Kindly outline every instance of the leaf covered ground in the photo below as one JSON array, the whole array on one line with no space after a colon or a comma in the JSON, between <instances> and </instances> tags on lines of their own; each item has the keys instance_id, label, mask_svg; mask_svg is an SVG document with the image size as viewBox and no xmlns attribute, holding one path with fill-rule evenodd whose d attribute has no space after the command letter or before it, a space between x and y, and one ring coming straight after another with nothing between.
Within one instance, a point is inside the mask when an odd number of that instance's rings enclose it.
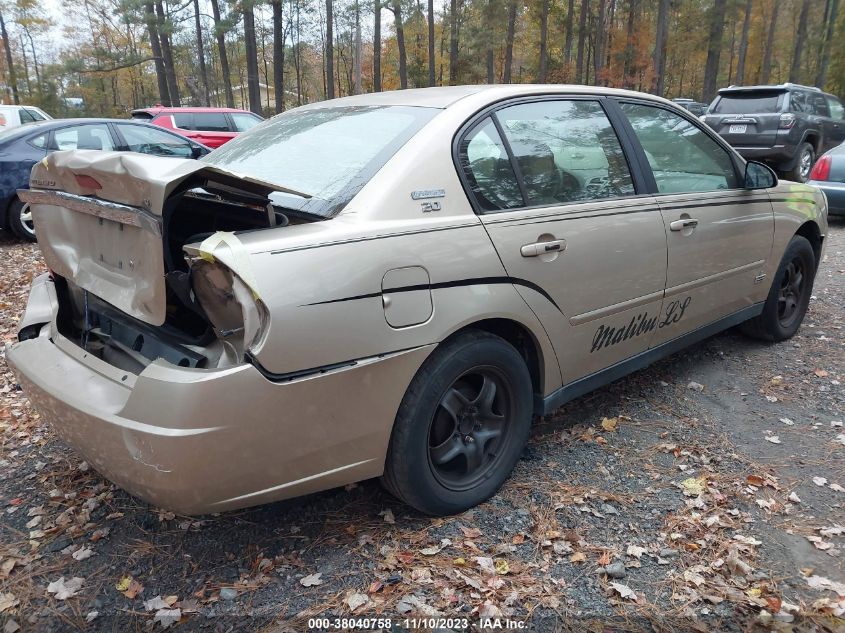
<instances>
[{"instance_id":1,"label":"leaf covered ground","mask_svg":"<svg viewBox=\"0 0 845 633\"><path fill-rule=\"evenodd\" d=\"M541 630L833 630L845 628L845 328L845 223L834 221L811 308L799 335L785 344L765 345L729 331L580 399L537 423L524 457L500 494L476 509L448 519L427 519L399 503L372 481L294 500L221 515L188 518L147 506L104 480L60 441L31 408L0 355L0 628L4 631L303 631L313 617L380 616L400 624L411 616L466 618L472 626L502 618ZM44 268L36 249L0 232L0 341L12 341L32 276Z\"/></svg>"}]
</instances>

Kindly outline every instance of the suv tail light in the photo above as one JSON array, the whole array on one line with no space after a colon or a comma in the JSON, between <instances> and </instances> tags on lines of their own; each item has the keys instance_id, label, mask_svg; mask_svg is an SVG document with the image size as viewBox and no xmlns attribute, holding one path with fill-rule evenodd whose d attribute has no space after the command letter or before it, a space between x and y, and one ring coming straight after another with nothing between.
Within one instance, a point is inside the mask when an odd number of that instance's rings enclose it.
<instances>
[{"instance_id":1,"label":"suv tail light","mask_svg":"<svg viewBox=\"0 0 845 633\"><path fill-rule=\"evenodd\" d=\"M809 177L810 180L823 181L827 181L829 177L832 159L829 155L824 155L818 159L811 171Z\"/></svg>"},{"instance_id":2,"label":"suv tail light","mask_svg":"<svg viewBox=\"0 0 845 633\"><path fill-rule=\"evenodd\" d=\"M784 113L780 115L779 122L779 129L791 129L795 124L795 118L794 114L790 113Z\"/></svg>"}]
</instances>

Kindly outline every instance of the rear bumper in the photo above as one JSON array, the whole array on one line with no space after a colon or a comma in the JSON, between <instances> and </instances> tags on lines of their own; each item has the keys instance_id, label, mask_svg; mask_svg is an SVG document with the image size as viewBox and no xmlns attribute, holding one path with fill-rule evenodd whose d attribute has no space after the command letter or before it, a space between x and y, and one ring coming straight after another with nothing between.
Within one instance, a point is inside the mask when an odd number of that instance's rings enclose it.
<instances>
[{"instance_id":1,"label":"rear bumper","mask_svg":"<svg viewBox=\"0 0 845 633\"><path fill-rule=\"evenodd\" d=\"M817 187L825 193L828 203L828 211L829 215L838 215L845 216L845 183L825 181L815 181L811 180L806 183Z\"/></svg>"},{"instance_id":2,"label":"rear bumper","mask_svg":"<svg viewBox=\"0 0 845 633\"><path fill-rule=\"evenodd\" d=\"M761 160L776 165L782 169L791 169L797 157L797 146L791 145L778 145L780 144L769 147L757 147L733 146L742 156L747 159Z\"/></svg>"},{"instance_id":3,"label":"rear bumper","mask_svg":"<svg viewBox=\"0 0 845 633\"><path fill-rule=\"evenodd\" d=\"M157 360L135 377L91 356L56 331L53 323L48 323L36 338L6 345L6 357L28 397L43 418L95 469L127 491L157 506L190 515L244 507L318 491L381 474L394 417L407 386L432 346L359 362L354 366L283 383L270 382L249 363L221 370L186 369ZM51 282L38 279L27 312L55 303Z\"/></svg>"}]
</instances>

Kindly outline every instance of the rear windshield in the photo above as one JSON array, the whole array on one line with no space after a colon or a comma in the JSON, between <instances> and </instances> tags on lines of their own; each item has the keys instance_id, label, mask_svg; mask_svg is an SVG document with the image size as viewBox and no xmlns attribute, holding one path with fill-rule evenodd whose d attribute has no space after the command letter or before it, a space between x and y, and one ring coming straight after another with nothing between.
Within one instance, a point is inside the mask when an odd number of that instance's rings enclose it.
<instances>
[{"instance_id":1,"label":"rear windshield","mask_svg":"<svg viewBox=\"0 0 845 633\"><path fill-rule=\"evenodd\" d=\"M311 197L300 197L285 193L270 194L274 204L329 218L340 211L397 150L438 113L438 109L400 106L348 106L293 110L261 123L201 159L207 163L275 184Z\"/></svg>"},{"instance_id":2,"label":"rear windshield","mask_svg":"<svg viewBox=\"0 0 845 633\"><path fill-rule=\"evenodd\" d=\"M780 104L784 93L780 92L773 93L750 93L746 94L738 93L723 95L718 99L713 108L712 112L723 114L743 114L766 113L776 113L780 111Z\"/></svg>"}]
</instances>

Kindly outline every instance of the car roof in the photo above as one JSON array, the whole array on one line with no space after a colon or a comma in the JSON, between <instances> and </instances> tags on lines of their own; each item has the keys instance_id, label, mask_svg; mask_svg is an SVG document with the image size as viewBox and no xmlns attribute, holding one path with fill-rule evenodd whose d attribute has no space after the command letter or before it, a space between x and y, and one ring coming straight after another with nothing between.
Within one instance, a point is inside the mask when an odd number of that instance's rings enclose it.
<instances>
[{"instance_id":1,"label":"car roof","mask_svg":"<svg viewBox=\"0 0 845 633\"><path fill-rule=\"evenodd\" d=\"M19 134L14 138L20 139L26 135L25 129L34 134L73 125L86 124L103 124L114 123L118 124L145 127L165 132L177 137L182 136L174 131L159 127L144 121L129 119L101 118L68 118L64 119L55 119L30 122L10 129L20 130ZM192 139L191 139L192 143L203 145Z\"/></svg>"},{"instance_id":2,"label":"car roof","mask_svg":"<svg viewBox=\"0 0 845 633\"><path fill-rule=\"evenodd\" d=\"M306 108L344 107L349 106L407 106L445 109L464 99L472 98L474 102L491 103L504 99L521 96L560 95L586 95L646 98L663 103L676 105L666 99L628 90L579 85L557 84L494 84L490 85L470 85L423 88L370 93L345 97L328 101L315 102L301 107Z\"/></svg>"},{"instance_id":3,"label":"car roof","mask_svg":"<svg viewBox=\"0 0 845 633\"><path fill-rule=\"evenodd\" d=\"M151 114L168 113L176 113L180 112L187 113L199 113L203 112L216 113L247 113L254 114L249 111L243 109L220 107L183 107L153 106L146 108L140 108L132 110L132 113L147 113Z\"/></svg>"},{"instance_id":4,"label":"car roof","mask_svg":"<svg viewBox=\"0 0 845 633\"><path fill-rule=\"evenodd\" d=\"M785 83L773 85L758 85L742 86L732 85L718 90L718 94L723 94L747 92L785 92L796 89L804 90L822 93L824 92L817 87L803 85L792 83Z\"/></svg>"}]
</instances>

